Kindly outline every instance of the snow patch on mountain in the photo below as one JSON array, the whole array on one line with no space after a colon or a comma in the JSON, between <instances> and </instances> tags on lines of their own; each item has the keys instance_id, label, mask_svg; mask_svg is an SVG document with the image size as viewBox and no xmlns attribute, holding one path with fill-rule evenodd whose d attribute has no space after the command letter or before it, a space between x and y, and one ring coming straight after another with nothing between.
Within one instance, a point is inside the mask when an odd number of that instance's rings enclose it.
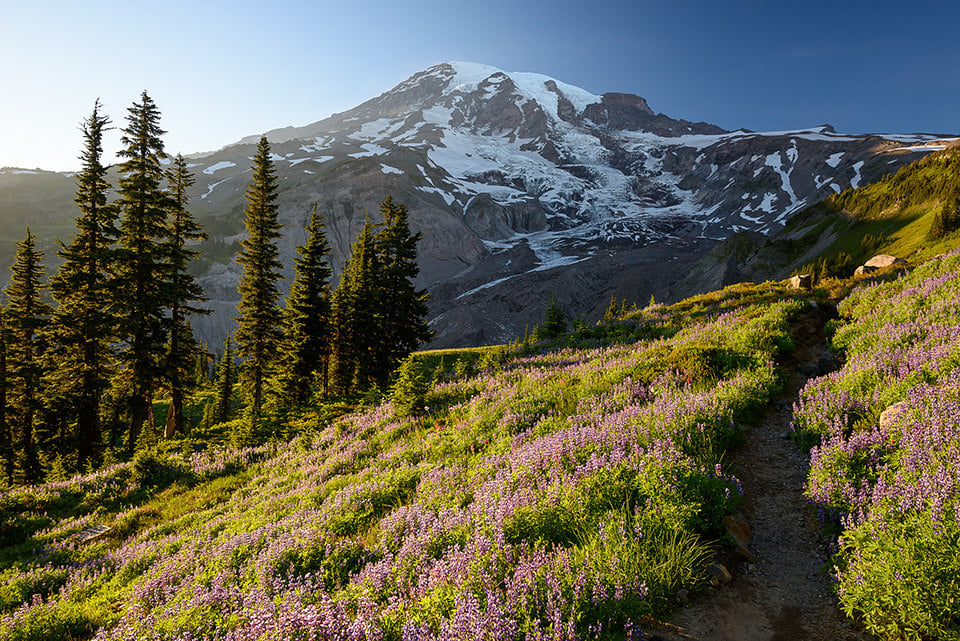
<instances>
[{"instance_id":1,"label":"snow patch on mountain","mask_svg":"<svg viewBox=\"0 0 960 641\"><path fill-rule=\"evenodd\" d=\"M204 169L202 173L207 175L211 175L220 170L228 168L235 167L237 164L229 161L222 161L214 164Z\"/></svg>"},{"instance_id":2,"label":"snow patch on mountain","mask_svg":"<svg viewBox=\"0 0 960 641\"><path fill-rule=\"evenodd\" d=\"M853 165L853 169L855 174L850 183L852 188L857 188L861 181L861 170L864 164L864 161L859 161Z\"/></svg>"},{"instance_id":3,"label":"snow patch on mountain","mask_svg":"<svg viewBox=\"0 0 960 641\"><path fill-rule=\"evenodd\" d=\"M385 155L389 150L376 144L370 143L365 143L360 146L365 151L348 154L348 156L355 158L359 158Z\"/></svg>"},{"instance_id":4,"label":"snow patch on mountain","mask_svg":"<svg viewBox=\"0 0 960 641\"><path fill-rule=\"evenodd\" d=\"M201 200L205 199L212 194L215 188L224 183L230 180L229 177L213 183L208 185L207 192L201 195Z\"/></svg>"},{"instance_id":5,"label":"snow patch on mountain","mask_svg":"<svg viewBox=\"0 0 960 641\"><path fill-rule=\"evenodd\" d=\"M790 175L793 170L792 164L796 158L796 144L794 140L794 146L789 149L785 152L791 164L789 171L784 169L781 157L781 152L777 151L767 156L765 161L767 165L775 170L779 175L781 179L782 188L787 194L789 198L791 206L795 205L798 199L792 187L790 180Z\"/></svg>"}]
</instances>

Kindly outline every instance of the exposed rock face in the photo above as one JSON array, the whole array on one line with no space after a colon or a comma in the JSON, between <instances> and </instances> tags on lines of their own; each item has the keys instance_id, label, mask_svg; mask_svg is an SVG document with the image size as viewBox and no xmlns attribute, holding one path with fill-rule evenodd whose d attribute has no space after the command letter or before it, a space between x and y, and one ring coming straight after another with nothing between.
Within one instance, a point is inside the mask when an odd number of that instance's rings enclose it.
<instances>
[{"instance_id":1,"label":"exposed rock face","mask_svg":"<svg viewBox=\"0 0 960 641\"><path fill-rule=\"evenodd\" d=\"M552 293L571 316L599 317L612 295L632 301L665 300L750 278L736 256L726 255L719 265L707 262L701 273L696 266L717 240L738 233L769 234L778 230L793 212L832 193L876 178L919 156L902 150L904 138L839 135L829 127L763 134L674 119L654 112L642 97L621 93L593 94L539 74L509 73L481 65L448 62L420 72L387 92L348 111L302 127L280 129L268 132L280 181L281 253L289 283L295 252L314 201L324 215L336 278L366 215L379 222L378 205L388 195L407 205L413 230L422 232L420 286L431 289L431 320L437 347L509 340L539 321ZM242 212L257 135L213 153L189 157L196 180L189 205L210 235L198 271L215 314L195 320L195 327L210 344L217 345L234 320L239 267L232 260L243 234ZM44 178L45 199L23 187L23 176L0 172L0 192L12 219L63 218L63 239L69 236L74 179L63 174Z\"/></svg>"}]
</instances>

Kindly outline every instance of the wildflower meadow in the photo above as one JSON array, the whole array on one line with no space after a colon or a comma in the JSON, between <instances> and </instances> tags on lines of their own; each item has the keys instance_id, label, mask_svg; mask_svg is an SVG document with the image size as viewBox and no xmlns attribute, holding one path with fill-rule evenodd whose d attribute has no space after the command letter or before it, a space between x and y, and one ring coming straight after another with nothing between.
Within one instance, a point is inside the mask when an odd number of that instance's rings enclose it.
<instances>
[{"instance_id":1,"label":"wildflower meadow","mask_svg":"<svg viewBox=\"0 0 960 641\"><path fill-rule=\"evenodd\" d=\"M795 408L795 430L799 439L813 445L807 494L819 508L826 524L839 534L835 573L841 605L847 614L884 639L960 639L960 367L960 254L954 251L893 280L879 280L861 285L841 302L832 345L845 363L839 371L809 381Z\"/></svg>"},{"instance_id":2,"label":"wildflower meadow","mask_svg":"<svg viewBox=\"0 0 960 641\"><path fill-rule=\"evenodd\" d=\"M741 502L739 481L724 466L724 454L782 386L774 358L791 347L790 320L807 305L778 284L736 288L675 307L653 305L606 329L583 327L566 340L492 350L473 367L439 368L423 400L423 411L409 416L386 401L330 422L310 410L288 419L294 439L275 439L255 448L157 453L67 481L16 489L0 495L0 637L7 639L320 640L642 638L644 622L666 616L678 606L677 590L697 591L707 584L706 568L721 545L721 519ZM97 524L111 528L101 537L85 541L82 534Z\"/></svg>"}]
</instances>

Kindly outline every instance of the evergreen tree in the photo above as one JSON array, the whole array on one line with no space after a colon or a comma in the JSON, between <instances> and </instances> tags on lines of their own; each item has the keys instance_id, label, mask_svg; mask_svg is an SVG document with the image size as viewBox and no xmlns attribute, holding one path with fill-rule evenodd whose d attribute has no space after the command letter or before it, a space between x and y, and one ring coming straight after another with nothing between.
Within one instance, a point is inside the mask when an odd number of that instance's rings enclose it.
<instances>
[{"instance_id":1,"label":"evergreen tree","mask_svg":"<svg viewBox=\"0 0 960 641\"><path fill-rule=\"evenodd\" d=\"M299 257L295 259L296 275L286 302L284 317L284 341L280 375L280 380L288 401L299 405L307 400L314 375L319 371L323 390L326 395L328 384L329 340L331 307L329 281L332 272L327 260L329 249L323 227L323 222L315 203L306 232L306 244L297 247Z\"/></svg>"},{"instance_id":2,"label":"evergreen tree","mask_svg":"<svg viewBox=\"0 0 960 641\"><path fill-rule=\"evenodd\" d=\"M186 191L194 182L182 156L178 154L168 174L170 205L168 223L167 256L169 273L167 287L168 304L170 309L170 335L165 360L165 375L170 385L171 397L164 433L164 438L172 438L175 433L184 434L183 398L189 373L200 350L187 319L187 314L209 314L210 310L198 307L192 303L206 301L202 289L188 270L189 263L197 257L198 251L189 247L187 242L204 240L208 237L186 208L188 198Z\"/></svg>"},{"instance_id":3,"label":"evergreen tree","mask_svg":"<svg viewBox=\"0 0 960 641\"><path fill-rule=\"evenodd\" d=\"M427 303L429 296L424 290L417 290L413 283L419 273L417 257L417 244L421 237L421 233L411 234L405 206L401 203L395 203L388 195L379 208L385 220L374 241L377 254L379 297L382 307L380 339L377 368L377 379L381 386L385 385L390 373L413 351L421 344L429 340L432 334L424 320L428 312Z\"/></svg>"},{"instance_id":4,"label":"evergreen tree","mask_svg":"<svg viewBox=\"0 0 960 641\"><path fill-rule=\"evenodd\" d=\"M164 174L162 161L167 158L161 137L165 133L159 126L159 112L151 98L143 91L140 102L128 109L127 124L121 141L124 146L118 154L126 160L119 166L118 206L121 211L119 248L117 258L117 278L114 286L120 308L125 310L119 333L127 346L121 357L128 385L127 402L129 417L126 449L128 454L133 452L142 426L151 408L154 389L162 371L161 359L167 339L168 267L169 248L167 216L171 206L169 197L163 188Z\"/></svg>"},{"instance_id":5,"label":"evergreen tree","mask_svg":"<svg viewBox=\"0 0 960 641\"><path fill-rule=\"evenodd\" d=\"M336 391L343 394L368 388L379 380L377 373L378 357L382 329L380 314L383 306L379 296L377 257L370 220L366 219L360 234L354 241L338 285L331 297L332 351L332 384Z\"/></svg>"},{"instance_id":6,"label":"evergreen tree","mask_svg":"<svg viewBox=\"0 0 960 641\"><path fill-rule=\"evenodd\" d=\"M27 227L25 239L18 243L11 281L6 290L8 301L7 314L10 342L6 349L8 420L17 452L17 481L26 483L35 482L41 479L40 448L50 451L55 435L41 429L38 419L41 408L41 388L43 345L41 334L48 320L50 307L41 300L43 267L41 254L35 247L35 237Z\"/></svg>"},{"instance_id":7,"label":"evergreen tree","mask_svg":"<svg viewBox=\"0 0 960 641\"><path fill-rule=\"evenodd\" d=\"M424 411L429 382L414 360L414 356L408 356L398 368L396 379L390 390L390 399L395 411L398 416L403 417L418 415Z\"/></svg>"},{"instance_id":8,"label":"evergreen tree","mask_svg":"<svg viewBox=\"0 0 960 641\"><path fill-rule=\"evenodd\" d=\"M9 342L9 335L6 317L6 312L5 308L0 308L0 460L3 464L2 473L7 484L12 486L14 479L14 471L15 451L13 439L7 419L7 388L8 384L7 371L7 349Z\"/></svg>"},{"instance_id":9,"label":"evergreen tree","mask_svg":"<svg viewBox=\"0 0 960 641\"><path fill-rule=\"evenodd\" d=\"M960 229L960 194L952 193L945 201L941 209L935 214L933 223L930 232L930 237L934 240L938 240L948 234Z\"/></svg>"},{"instance_id":10,"label":"evergreen tree","mask_svg":"<svg viewBox=\"0 0 960 641\"><path fill-rule=\"evenodd\" d=\"M618 304L615 296L612 294L610 300L603 317L601 321L603 323L611 323L618 320Z\"/></svg>"},{"instance_id":11,"label":"evergreen tree","mask_svg":"<svg viewBox=\"0 0 960 641\"><path fill-rule=\"evenodd\" d=\"M281 312L278 302L281 294L278 287L281 265L276 241L280 236L280 224L278 220L277 193L277 179L266 136L260 138L254 161L253 178L246 192L245 226L249 236L242 241L237 260L244 268L238 287L241 298L236 332L237 352L241 360L241 380L252 395L253 417L259 416L262 403L264 377L277 358L281 337Z\"/></svg>"},{"instance_id":12,"label":"evergreen tree","mask_svg":"<svg viewBox=\"0 0 960 641\"><path fill-rule=\"evenodd\" d=\"M230 335L225 338L224 351L218 364L215 383L217 394L214 416L216 421L220 423L230 420L234 380L234 369L232 343Z\"/></svg>"},{"instance_id":13,"label":"evergreen tree","mask_svg":"<svg viewBox=\"0 0 960 641\"><path fill-rule=\"evenodd\" d=\"M538 328L537 335L538 339L554 339L560 337L566 332L567 326L565 313L552 295L551 302L545 313L545 322Z\"/></svg>"},{"instance_id":14,"label":"evergreen tree","mask_svg":"<svg viewBox=\"0 0 960 641\"><path fill-rule=\"evenodd\" d=\"M101 400L108 386L112 365L111 340L114 334L116 320L111 307L110 273L114 258L113 243L117 240L116 210L107 203L108 183L106 179L107 168L101 163L103 133L107 128L108 118L100 113L100 105L97 101L90 117L82 125L85 147L80 157L83 165L77 177L76 204L81 212L75 221L76 230L69 246L61 244L58 253L63 262L50 283L51 292L57 304L50 327L47 373L45 378L47 417L55 417L72 427L70 440L76 453L76 471L83 470L89 459L98 455L102 437L100 421Z\"/></svg>"},{"instance_id":15,"label":"evergreen tree","mask_svg":"<svg viewBox=\"0 0 960 641\"><path fill-rule=\"evenodd\" d=\"M194 360L193 378L193 382L196 387L203 389L208 388L211 381L210 376L210 367L211 355L207 344L204 340L200 345L199 349Z\"/></svg>"}]
</instances>

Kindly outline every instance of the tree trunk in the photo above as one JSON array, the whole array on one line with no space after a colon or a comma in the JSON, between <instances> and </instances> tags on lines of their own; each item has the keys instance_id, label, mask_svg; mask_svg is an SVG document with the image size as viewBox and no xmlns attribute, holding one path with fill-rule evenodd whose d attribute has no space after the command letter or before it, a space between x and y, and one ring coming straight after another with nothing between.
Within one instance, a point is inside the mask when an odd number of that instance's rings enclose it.
<instances>
[{"instance_id":1,"label":"tree trunk","mask_svg":"<svg viewBox=\"0 0 960 641\"><path fill-rule=\"evenodd\" d=\"M184 434L183 426L184 422L182 404L182 395L179 389L173 389L171 392L171 402L168 409L164 432L164 438L169 439L173 438L175 434Z\"/></svg>"},{"instance_id":2,"label":"tree trunk","mask_svg":"<svg viewBox=\"0 0 960 641\"><path fill-rule=\"evenodd\" d=\"M127 454L131 455L134 453L137 440L139 436L145 417L145 409L144 398L139 395L134 395L130 400L130 410L131 414L128 429Z\"/></svg>"}]
</instances>

